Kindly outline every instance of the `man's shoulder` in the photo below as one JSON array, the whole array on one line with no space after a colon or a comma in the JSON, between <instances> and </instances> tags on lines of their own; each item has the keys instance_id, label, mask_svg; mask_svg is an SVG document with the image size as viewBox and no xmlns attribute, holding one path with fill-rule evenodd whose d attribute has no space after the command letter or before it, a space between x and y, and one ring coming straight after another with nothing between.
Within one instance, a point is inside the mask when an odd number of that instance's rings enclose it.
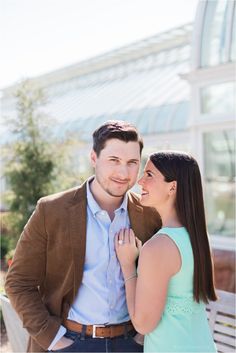
<instances>
[{"instance_id":1,"label":"man's shoulder","mask_svg":"<svg viewBox=\"0 0 236 353\"><path fill-rule=\"evenodd\" d=\"M133 192L129 192L129 214L132 226L138 237L144 242L150 238L154 233L161 228L161 221L160 216L155 208L143 206L141 203L141 195L137 194Z\"/></svg>"},{"instance_id":2,"label":"man's shoulder","mask_svg":"<svg viewBox=\"0 0 236 353\"><path fill-rule=\"evenodd\" d=\"M86 186L84 182L82 185L78 186L56 193L42 197L39 201L39 203L48 204L58 204L63 203L63 204L72 202L79 199L85 198L86 194Z\"/></svg>"}]
</instances>

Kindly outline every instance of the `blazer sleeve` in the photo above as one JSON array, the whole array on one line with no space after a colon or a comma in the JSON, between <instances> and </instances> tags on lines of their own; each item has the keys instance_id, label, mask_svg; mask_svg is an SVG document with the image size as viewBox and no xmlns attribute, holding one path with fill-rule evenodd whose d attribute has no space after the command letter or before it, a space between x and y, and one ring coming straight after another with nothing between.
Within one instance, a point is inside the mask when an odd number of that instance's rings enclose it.
<instances>
[{"instance_id":1,"label":"blazer sleeve","mask_svg":"<svg viewBox=\"0 0 236 353\"><path fill-rule=\"evenodd\" d=\"M12 305L18 314L23 323L23 327L25 327L31 336L42 348L46 350L55 336L61 324L61 319L50 314L42 300L39 291L40 286L42 286L45 276L47 256L47 235L45 227L44 204L40 199L36 208L25 227L18 242L12 264L6 277L5 288L7 294L10 300Z\"/></svg>"}]
</instances>

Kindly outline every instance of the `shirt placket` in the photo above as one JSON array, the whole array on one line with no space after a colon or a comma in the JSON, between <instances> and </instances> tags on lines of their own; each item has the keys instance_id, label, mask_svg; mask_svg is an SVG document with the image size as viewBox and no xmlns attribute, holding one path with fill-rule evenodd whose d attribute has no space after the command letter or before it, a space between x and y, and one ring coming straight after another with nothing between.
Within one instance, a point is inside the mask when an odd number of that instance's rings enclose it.
<instances>
[{"instance_id":1,"label":"shirt placket","mask_svg":"<svg viewBox=\"0 0 236 353\"><path fill-rule=\"evenodd\" d=\"M114 240L113 242L114 234L114 219L110 224L108 232L108 236L109 242L108 240L109 248L109 261L107 275L108 282L109 296L109 316L111 322L114 315L114 310L116 302L116 294L115 275L115 259Z\"/></svg>"}]
</instances>

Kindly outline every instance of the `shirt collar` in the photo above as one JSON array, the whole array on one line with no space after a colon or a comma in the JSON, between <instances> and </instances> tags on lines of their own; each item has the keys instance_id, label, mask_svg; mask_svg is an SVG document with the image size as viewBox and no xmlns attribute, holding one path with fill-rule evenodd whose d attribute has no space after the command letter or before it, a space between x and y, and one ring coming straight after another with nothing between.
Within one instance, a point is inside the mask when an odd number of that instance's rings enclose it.
<instances>
[{"instance_id":1,"label":"shirt collar","mask_svg":"<svg viewBox=\"0 0 236 353\"><path fill-rule=\"evenodd\" d=\"M94 216L99 212L103 210L101 208L98 204L94 198L91 192L90 187L90 183L93 179L94 178L90 178L87 182L86 184L87 198L88 207L89 207Z\"/></svg>"},{"instance_id":2,"label":"shirt collar","mask_svg":"<svg viewBox=\"0 0 236 353\"><path fill-rule=\"evenodd\" d=\"M115 210L115 213L119 211L119 210L122 211L127 211L128 200L128 196L127 193L126 193L123 199L122 203L119 208Z\"/></svg>"},{"instance_id":3,"label":"shirt collar","mask_svg":"<svg viewBox=\"0 0 236 353\"><path fill-rule=\"evenodd\" d=\"M89 179L86 183L87 198L87 202L90 209L94 216L97 214L95 213L102 211L101 207L98 204L94 198L90 189L90 183L93 179L94 178L89 178ZM127 193L126 193L121 204L118 209L115 210L115 214L116 213L120 211L127 211L128 201L128 197Z\"/></svg>"}]
</instances>

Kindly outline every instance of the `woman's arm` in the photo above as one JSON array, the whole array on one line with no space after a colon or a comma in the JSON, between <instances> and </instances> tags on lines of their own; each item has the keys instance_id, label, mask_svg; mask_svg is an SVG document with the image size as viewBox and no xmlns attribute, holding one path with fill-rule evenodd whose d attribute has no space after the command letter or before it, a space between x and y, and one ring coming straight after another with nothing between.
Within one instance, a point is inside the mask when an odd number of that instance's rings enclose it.
<instances>
[{"instance_id":1,"label":"woman's arm","mask_svg":"<svg viewBox=\"0 0 236 353\"><path fill-rule=\"evenodd\" d=\"M172 276L178 272L181 266L181 257L178 249L174 242L166 235L161 235L153 238L146 243L141 250L139 259L138 276L125 281L126 293L126 297L129 314L135 328L139 332L143 334L151 332L157 325L162 315L165 305L169 281ZM134 233L130 229L129 236L125 233L124 244L116 246L117 255L120 262L123 274L125 280L133 275L135 271L135 251L134 245L135 241Z\"/></svg>"}]
</instances>

